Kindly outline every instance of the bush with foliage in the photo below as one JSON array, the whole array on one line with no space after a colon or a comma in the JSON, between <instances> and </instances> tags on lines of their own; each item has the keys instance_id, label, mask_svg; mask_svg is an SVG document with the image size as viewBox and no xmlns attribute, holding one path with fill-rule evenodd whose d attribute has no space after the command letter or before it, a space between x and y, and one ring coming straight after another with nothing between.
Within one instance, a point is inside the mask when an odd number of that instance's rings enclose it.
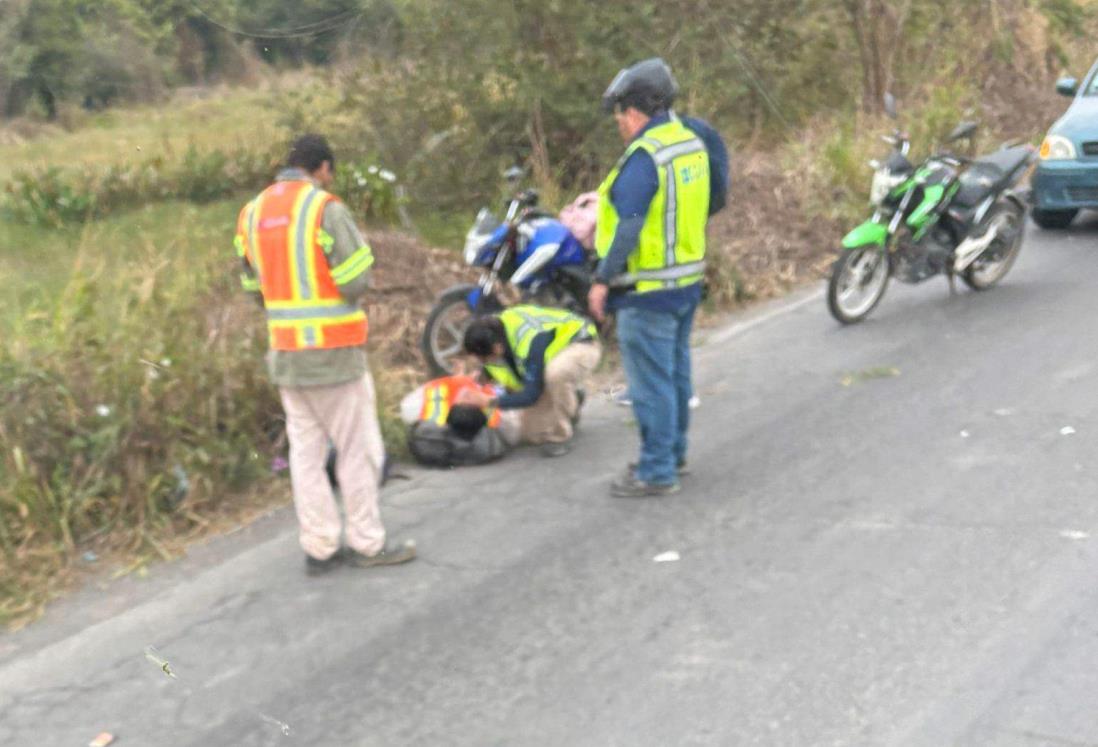
<instances>
[{"instance_id":1,"label":"bush with foliage","mask_svg":"<svg viewBox=\"0 0 1098 747\"><path fill-rule=\"evenodd\" d=\"M21 334L0 340L0 499L0 598L9 596L28 570L55 567L81 543L108 531L141 544L145 532L167 521L192 522L195 511L268 473L269 451L279 430L280 407L258 364L266 345L260 311L237 292L228 242L225 251L152 256L123 264L93 259L90 271L77 272L67 290L44 312L25 322ZM209 227L202 235L218 233L221 227Z\"/></svg>"},{"instance_id":2,"label":"bush with foliage","mask_svg":"<svg viewBox=\"0 0 1098 747\"><path fill-rule=\"evenodd\" d=\"M201 152L192 146L187 149L178 163L171 163L160 157L130 164L72 169L49 167L33 171L16 171L0 196L0 209L9 219L49 226L80 222L122 210L174 199L203 203L246 191L257 191L268 185L277 171L286 148L280 144L265 151L238 150L229 152L215 150ZM364 163L339 163L333 192L343 199L362 217L391 223L396 221L400 202L396 177L391 171Z\"/></svg>"}]
</instances>

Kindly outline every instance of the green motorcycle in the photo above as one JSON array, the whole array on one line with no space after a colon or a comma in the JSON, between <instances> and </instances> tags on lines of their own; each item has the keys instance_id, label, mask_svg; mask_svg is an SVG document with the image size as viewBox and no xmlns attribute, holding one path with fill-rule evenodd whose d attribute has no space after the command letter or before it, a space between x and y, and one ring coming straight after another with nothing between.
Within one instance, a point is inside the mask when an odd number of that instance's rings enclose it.
<instances>
[{"instance_id":1,"label":"green motorcycle","mask_svg":"<svg viewBox=\"0 0 1098 747\"><path fill-rule=\"evenodd\" d=\"M989 289L1006 275L1020 252L1029 198L1019 186L1037 158L1033 147L1007 145L993 153L973 160L942 150L916 166L909 161L910 137L898 130L883 139L893 147L884 162L870 161L874 174L870 196L874 215L843 238L841 255L833 266L828 291L828 304L831 314L844 325L859 322L873 310L883 296L891 276L908 283L918 283L941 273L952 283L957 275L973 290ZM967 121L957 126L947 138L947 144L973 137L977 125ZM895 100L886 95L886 111L895 119Z\"/></svg>"}]
</instances>

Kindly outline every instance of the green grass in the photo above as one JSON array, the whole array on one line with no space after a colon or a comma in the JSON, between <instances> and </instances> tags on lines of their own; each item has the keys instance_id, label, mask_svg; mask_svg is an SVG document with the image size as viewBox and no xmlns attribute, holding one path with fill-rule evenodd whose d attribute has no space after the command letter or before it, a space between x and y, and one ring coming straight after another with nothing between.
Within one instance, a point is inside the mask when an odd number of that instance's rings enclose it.
<instances>
[{"instance_id":1,"label":"green grass","mask_svg":"<svg viewBox=\"0 0 1098 747\"><path fill-rule=\"evenodd\" d=\"M15 170L48 166L107 165L162 156L168 159L178 158L191 143L202 151L260 145L280 136L277 94L270 90L255 91L231 91L215 98L191 101L177 99L165 105L110 111L90 116L73 132L52 132L15 144L0 145L0 182L6 181Z\"/></svg>"},{"instance_id":2,"label":"green grass","mask_svg":"<svg viewBox=\"0 0 1098 747\"><path fill-rule=\"evenodd\" d=\"M232 234L236 216L244 197L200 205L178 202L155 204L82 225L67 226L56 229L0 221L0 276L8 280L8 291L0 296L0 326L18 331L18 326L27 316L50 306L78 272L112 273L126 265L153 263L189 257L203 258L215 247L224 252L227 262L232 255Z\"/></svg>"}]
</instances>

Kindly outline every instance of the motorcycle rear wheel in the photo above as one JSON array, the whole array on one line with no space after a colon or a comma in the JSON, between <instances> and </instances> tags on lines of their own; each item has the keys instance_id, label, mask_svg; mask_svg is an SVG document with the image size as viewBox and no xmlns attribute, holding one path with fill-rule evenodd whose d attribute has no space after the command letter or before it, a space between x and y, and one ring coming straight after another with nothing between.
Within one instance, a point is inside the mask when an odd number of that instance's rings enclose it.
<instances>
[{"instance_id":1,"label":"motorcycle rear wheel","mask_svg":"<svg viewBox=\"0 0 1098 747\"><path fill-rule=\"evenodd\" d=\"M873 310L885 293L891 274L889 255L882 246L865 246L852 249L845 249L833 266L828 288L828 308L833 317L844 325L860 322Z\"/></svg>"},{"instance_id":2,"label":"motorcycle rear wheel","mask_svg":"<svg viewBox=\"0 0 1098 747\"><path fill-rule=\"evenodd\" d=\"M1004 278L1015 262L1020 252L1024 233L1024 211L1016 205L1008 205L995 208L988 219L989 230L998 223L1000 233L1007 232L1010 245L1003 249L998 259L991 261L985 260L982 254L961 274L962 279L969 288L979 291L988 289ZM997 238L996 243L1001 240Z\"/></svg>"},{"instance_id":3,"label":"motorcycle rear wheel","mask_svg":"<svg viewBox=\"0 0 1098 747\"><path fill-rule=\"evenodd\" d=\"M420 348L430 375L436 377L452 374L455 360L463 354L463 341L465 329L475 315L467 300L469 294L477 287L473 285L460 285L449 289L441 295L426 320L420 343Z\"/></svg>"}]
</instances>

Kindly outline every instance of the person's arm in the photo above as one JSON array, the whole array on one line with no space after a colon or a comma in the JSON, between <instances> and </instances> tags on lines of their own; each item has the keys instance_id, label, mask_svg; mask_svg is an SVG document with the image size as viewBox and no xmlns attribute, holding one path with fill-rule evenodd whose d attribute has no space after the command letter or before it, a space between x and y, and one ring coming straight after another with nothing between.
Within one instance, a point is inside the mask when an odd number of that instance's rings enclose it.
<instances>
[{"instance_id":1,"label":"person's arm","mask_svg":"<svg viewBox=\"0 0 1098 747\"><path fill-rule=\"evenodd\" d=\"M234 238L234 247L241 266L240 281L242 289L252 297L260 306L264 306L259 278L248 257L248 237L239 229ZM242 210L238 225L245 226L249 225L249 212L254 209L254 201L247 204Z\"/></svg>"},{"instance_id":2,"label":"person's arm","mask_svg":"<svg viewBox=\"0 0 1098 747\"><path fill-rule=\"evenodd\" d=\"M650 205L659 188L659 180L654 161L646 151L638 149L628 158L611 189L610 198L619 217L617 228L608 253L597 268L595 283L608 284L611 279L624 272L629 255L637 248L640 234L646 220Z\"/></svg>"},{"instance_id":3,"label":"person's arm","mask_svg":"<svg viewBox=\"0 0 1098 747\"><path fill-rule=\"evenodd\" d=\"M495 404L502 410L509 410L526 408L534 405L541 396L544 390L545 358L545 351L555 338L555 331L549 331L538 334L533 340L525 366L523 388L516 392L507 392L499 397Z\"/></svg>"},{"instance_id":4,"label":"person's arm","mask_svg":"<svg viewBox=\"0 0 1098 747\"><path fill-rule=\"evenodd\" d=\"M703 120L689 117L683 117L683 124L702 140L706 147L709 156L710 176L710 193L709 216L714 215L726 206L728 197L730 170L730 158L725 143L718 132Z\"/></svg>"},{"instance_id":5,"label":"person's arm","mask_svg":"<svg viewBox=\"0 0 1098 747\"><path fill-rule=\"evenodd\" d=\"M357 303L365 294L369 286L369 270L374 262L372 250L360 232L349 210L342 202L332 201L325 205L319 240L327 258L332 277L342 297L350 304Z\"/></svg>"}]
</instances>

